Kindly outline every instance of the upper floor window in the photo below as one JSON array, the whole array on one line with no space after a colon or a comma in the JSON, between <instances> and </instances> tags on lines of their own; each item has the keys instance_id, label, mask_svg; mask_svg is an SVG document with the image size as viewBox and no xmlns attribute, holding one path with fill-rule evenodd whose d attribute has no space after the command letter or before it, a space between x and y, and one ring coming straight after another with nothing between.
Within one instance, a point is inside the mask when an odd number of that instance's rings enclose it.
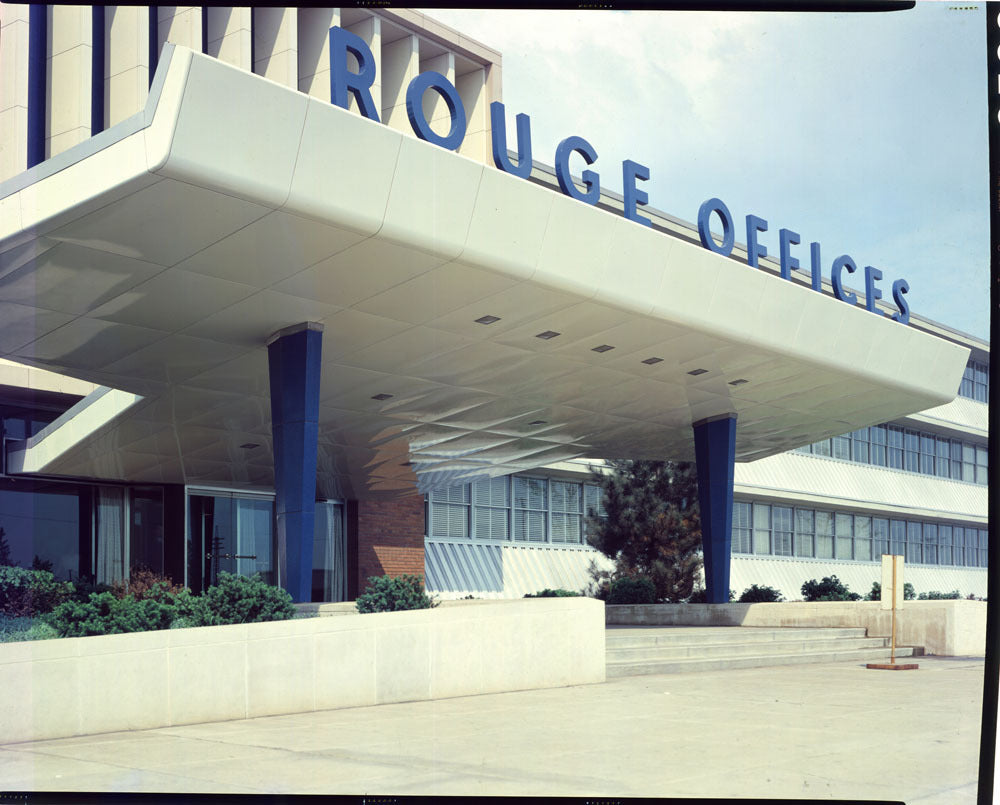
<instances>
[{"instance_id":1,"label":"upper floor window","mask_svg":"<svg viewBox=\"0 0 1000 805\"><path fill-rule=\"evenodd\" d=\"M434 538L472 538L478 540L563 544L586 544L587 517L592 513L598 517L606 516L603 503L603 493L600 486L565 480L524 476L504 476L433 491L427 496L427 536Z\"/></svg>"},{"instance_id":2,"label":"upper floor window","mask_svg":"<svg viewBox=\"0 0 1000 805\"><path fill-rule=\"evenodd\" d=\"M889 424L882 424L858 430L798 448L794 451L835 458L979 484L987 484L987 447Z\"/></svg>"},{"instance_id":3,"label":"upper floor window","mask_svg":"<svg viewBox=\"0 0 1000 805\"><path fill-rule=\"evenodd\" d=\"M985 403L989 403L989 368L987 363L970 359L965 369L958 393L961 396Z\"/></svg>"}]
</instances>

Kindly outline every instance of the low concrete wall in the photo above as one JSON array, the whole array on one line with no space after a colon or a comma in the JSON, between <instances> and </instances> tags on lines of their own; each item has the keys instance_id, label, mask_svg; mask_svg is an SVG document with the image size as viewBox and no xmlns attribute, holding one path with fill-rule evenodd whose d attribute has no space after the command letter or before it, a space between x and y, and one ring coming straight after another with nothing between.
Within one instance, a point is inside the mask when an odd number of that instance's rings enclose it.
<instances>
[{"instance_id":1,"label":"low concrete wall","mask_svg":"<svg viewBox=\"0 0 1000 805\"><path fill-rule=\"evenodd\" d=\"M0 743L358 706L600 682L605 680L605 637L603 603L585 597L501 601L476 601L428 610L335 617L317 617L267 623L209 627L19 643L0 644Z\"/></svg>"},{"instance_id":2,"label":"low concrete wall","mask_svg":"<svg viewBox=\"0 0 1000 805\"><path fill-rule=\"evenodd\" d=\"M786 602L788 603L611 605L606 607L606 622L610 625L745 626L752 627L865 627L869 636L891 636L891 610L882 610L880 602ZM962 600L938 600L934 601L907 601L897 613L897 645L923 646L928 654L944 656L985 656L986 602Z\"/></svg>"}]
</instances>

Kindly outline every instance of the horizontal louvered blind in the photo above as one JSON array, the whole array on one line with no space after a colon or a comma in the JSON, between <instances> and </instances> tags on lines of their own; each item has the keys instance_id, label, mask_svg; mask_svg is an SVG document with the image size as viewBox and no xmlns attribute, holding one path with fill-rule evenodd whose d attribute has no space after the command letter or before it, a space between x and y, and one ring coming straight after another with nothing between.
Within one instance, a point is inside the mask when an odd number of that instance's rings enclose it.
<instances>
[{"instance_id":1,"label":"horizontal louvered blind","mask_svg":"<svg viewBox=\"0 0 1000 805\"><path fill-rule=\"evenodd\" d=\"M588 484L584 486L584 496L585 514L590 515L593 513L600 517L606 517L607 513L604 504L604 497L602 488L598 486Z\"/></svg>"},{"instance_id":2,"label":"horizontal louvered blind","mask_svg":"<svg viewBox=\"0 0 1000 805\"><path fill-rule=\"evenodd\" d=\"M435 490L430 494L430 536L435 537L464 538L469 536L469 510L470 492L468 483L443 489Z\"/></svg>"},{"instance_id":3,"label":"horizontal louvered blind","mask_svg":"<svg viewBox=\"0 0 1000 805\"><path fill-rule=\"evenodd\" d=\"M474 523L475 535L476 539L495 540L504 540L508 539L509 510L505 508L493 508L476 506L474 514Z\"/></svg>"},{"instance_id":4,"label":"horizontal louvered blind","mask_svg":"<svg viewBox=\"0 0 1000 805\"><path fill-rule=\"evenodd\" d=\"M514 540L533 542L545 542L546 522L545 511L536 511L518 509L514 510Z\"/></svg>"},{"instance_id":5,"label":"horizontal louvered blind","mask_svg":"<svg viewBox=\"0 0 1000 805\"><path fill-rule=\"evenodd\" d=\"M527 509L547 509L547 479L519 477L515 476L514 481L514 504L516 508Z\"/></svg>"}]
</instances>

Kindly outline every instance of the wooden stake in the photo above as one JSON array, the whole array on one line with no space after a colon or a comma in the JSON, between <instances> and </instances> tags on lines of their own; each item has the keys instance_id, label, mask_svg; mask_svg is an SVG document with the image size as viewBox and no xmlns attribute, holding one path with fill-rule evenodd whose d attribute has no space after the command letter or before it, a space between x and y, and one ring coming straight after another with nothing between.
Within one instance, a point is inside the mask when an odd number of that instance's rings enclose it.
<instances>
[{"instance_id":1,"label":"wooden stake","mask_svg":"<svg viewBox=\"0 0 1000 805\"><path fill-rule=\"evenodd\" d=\"M895 665L896 622L896 598L897 576L896 572L897 564L897 558L894 554L892 558L892 599L891 622L891 663Z\"/></svg>"}]
</instances>

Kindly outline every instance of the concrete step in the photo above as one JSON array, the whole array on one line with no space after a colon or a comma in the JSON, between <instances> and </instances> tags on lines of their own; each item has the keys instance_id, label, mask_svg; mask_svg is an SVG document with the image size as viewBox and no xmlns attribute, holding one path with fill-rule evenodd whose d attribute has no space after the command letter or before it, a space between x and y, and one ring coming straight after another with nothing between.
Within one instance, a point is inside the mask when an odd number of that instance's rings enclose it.
<instances>
[{"instance_id":1,"label":"concrete step","mask_svg":"<svg viewBox=\"0 0 1000 805\"><path fill-rule=\"evenodd\" d=\"M607 644L606 649L608 662L637 662L653 660L694 657L749 656L765 653L781 655L799 653L813 653L834 650L849 650L876 649L888 646L888 639L879 637L827 637L800 638L770 641L766 643L759 641L739 642L735 639L713 643L662 643L639 646L618 647Z\"/></svg>"},{"instance_id":2,"label":"concrete step","mask_svg":"<svg viewBox=\"0 0 1000 805\"><path fill-rule=\"evenodd\" d=\"M866 637L866 628L801 628L797 627L779 628L749 627L617 627L613 626L606 629L606 646L611 649L647 647L653 645L677 645L714 644L733 641L743 643L783 642L793 638L801 640L839 638L857 638Z\"/></svg>"},{"instance_id":3,"label":"concrete step","mask_svg":"<svg viewBox=\"0 0 1000 805\"><path fill-rule=\"evenodd\" d=\"M861 649L829 650L816 652L774 653L739 656L678 658L667 660L640 662L607 662L607 678L641 675L677 673L800 664L842 662L862 663L875 662L888 662L891 655L890 647ZM921 647L897 647L895 653L897 659L923 655Z\"/></svg>"}]
</instances>

